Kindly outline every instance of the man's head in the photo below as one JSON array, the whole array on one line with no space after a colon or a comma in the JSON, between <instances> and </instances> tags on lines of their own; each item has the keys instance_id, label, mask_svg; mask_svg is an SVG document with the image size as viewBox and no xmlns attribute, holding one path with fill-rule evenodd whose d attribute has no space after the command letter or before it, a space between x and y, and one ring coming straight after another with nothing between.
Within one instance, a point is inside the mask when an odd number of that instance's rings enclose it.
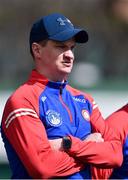
<instances>
[{"instance_id":1,"label":"man's head","mask_svg":"<svg viewBox=\"0 0 128 180\"><path fill-rule=\"evenodd\" d=\"M66 41L74 37L76 42L79 43L84 43L88 41L88 35L86 31L82 29L78 28L77 28L72 24L70 20L61 14L55 13L47 16L45 16L35 22L32 27L30 33L29 44L30 42L30 50L32 54L32 44L35 42L39 43L40 42L44 40L53 40L57 41L62 42Z\"/></svg>"},{"instance_id":2,"label":"man's head","mask_svg":"<svg viewBox=\"0 0 128 180\"><path fill-rule=\"evenodd\" d=\"M60 14L51 14L42 18L33 24L30 34L30 49L31 53L34 58L35 62L35 67L38 72L53 81L63 81L67 78L71 71L73 66L74 60L74 54L73 50L77 42L78 43L84 43L88 41L88 35L86 31L82 29L76 28L73 25L66 17Z\"/></svg>"}]
</instances>

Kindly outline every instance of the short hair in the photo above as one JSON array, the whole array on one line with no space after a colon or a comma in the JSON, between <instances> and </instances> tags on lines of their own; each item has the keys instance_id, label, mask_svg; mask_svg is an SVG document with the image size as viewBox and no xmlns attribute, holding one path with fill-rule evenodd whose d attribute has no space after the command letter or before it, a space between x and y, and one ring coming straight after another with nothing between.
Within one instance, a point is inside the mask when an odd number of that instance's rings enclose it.
<instances>
[{"instance_id":1,"label":"short hair","mask_svg":"<svg viewBox=\"0 0 128 180\"><path fill-rule=\"evenodd\" d=\"M35 42L41 45L42 47L46 46L46 45L48 41L48 39L46 39L39 42ZM33 58L34 56L32 48L32 45L31 43L30 49L30 53L32 56Z\"/></svg>"}]
</instances>

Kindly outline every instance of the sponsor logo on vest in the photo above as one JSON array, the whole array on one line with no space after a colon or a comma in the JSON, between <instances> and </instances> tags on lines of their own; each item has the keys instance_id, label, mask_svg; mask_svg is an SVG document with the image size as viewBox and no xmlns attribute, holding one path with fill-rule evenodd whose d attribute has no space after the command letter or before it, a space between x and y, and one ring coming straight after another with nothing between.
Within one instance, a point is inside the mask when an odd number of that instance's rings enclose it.
<instances>
[{"instance_id":1,"label":"sponsor logo on vest","mask_svg":"<svg viewBox=\"0 0 128 180\"><path fill-rule=\"evenodd\" d=\"M78 102L85 103L86 103L86 100L85 99L81 99L76 97L73 97L74 100Z\"/></svg>"},{"instance_id":2,"label":"sponsor logo on vest","mask_svg":"<svg viewBox=\"0 0 128 180\"><path fill-rule=\"evenodd\" d=\"M90 121L90 116L88 111L86 110L82 110L82 116L83 116L85 120Z\"/></svg>"},{"instance_id":3,"label":"sponsor logo on vest","mask_svg":"<svg viewBox=\"0 0 128 180\"><path fill-rule=\"evenodd\" d=\"M61 118L59 113L53 110L48 110L46 113L46 119L48 123L52 126L55 126L56 127L61 125L62 123L62 118Z\"/></svg>"}]
</instances>

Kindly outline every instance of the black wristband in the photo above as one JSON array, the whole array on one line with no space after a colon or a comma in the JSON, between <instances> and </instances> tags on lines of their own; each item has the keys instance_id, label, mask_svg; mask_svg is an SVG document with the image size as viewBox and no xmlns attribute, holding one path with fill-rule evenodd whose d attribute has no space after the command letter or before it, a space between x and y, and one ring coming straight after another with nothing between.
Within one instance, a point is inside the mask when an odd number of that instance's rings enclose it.
<instances>
[{"instance_id":1,"label":"black wristband","mask_svg":"<svg viewBox=\"0 0 128 180\"><path fill-rule=\"evenodd\" d=\"M69 150L71 148L72 142L70 138L71 137L66 136L64 137L63 138L63 149L65 150Z\"/></svg>"}]
</instances>

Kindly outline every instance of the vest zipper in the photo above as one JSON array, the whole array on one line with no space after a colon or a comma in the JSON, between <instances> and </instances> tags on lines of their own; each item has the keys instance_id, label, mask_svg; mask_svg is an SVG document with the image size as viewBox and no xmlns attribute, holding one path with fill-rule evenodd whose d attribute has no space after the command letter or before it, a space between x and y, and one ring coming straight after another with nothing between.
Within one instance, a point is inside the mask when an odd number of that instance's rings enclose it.
<instances>
[{"instance_id":1,"label":"vest zipper","mask_svg":"<svg viewBox=\"0 0 128 180\"><path fill-rule=\"evenodd\" d=\"M62 97L63 88L64 87L60 86L60 91L59 96L60 102L61 102L63 106L66 110L67 111L71 122L74 121L72 119L72 115L70 110L63 100Z\"/></svg>"}]
</instances>

